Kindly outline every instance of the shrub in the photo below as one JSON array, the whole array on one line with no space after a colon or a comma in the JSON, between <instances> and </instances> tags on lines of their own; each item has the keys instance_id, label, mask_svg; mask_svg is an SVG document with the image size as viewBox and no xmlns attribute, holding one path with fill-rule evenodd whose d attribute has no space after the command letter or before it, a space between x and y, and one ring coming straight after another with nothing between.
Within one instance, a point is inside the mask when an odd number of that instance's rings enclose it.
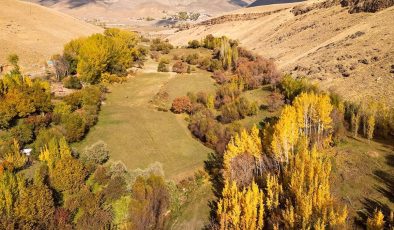
<instances>
[{"instance_id":1,"label":"shrub","mask_svg":"<svg viewBox=\"0 0 394 230\"><path fill-rule=\"evenodd\" d=\"M125 81L126 79L127 78L114 74L113 74L106 72L107 73L103 73L101 77L101 82L104 83L110 84L115 83L121 83Z\"/></svg>"},{"instance_id":2,"label":"shrub","mask_svg":"<svg viewBox=\"0 0 394 230\"><path fill-rule=\"evenodd\" d=\"M258 56L254 61L250 61L249 59L245 58L239 58L237 63L236 74L241 77L248 89L253 89L258 87L262 84L277 84L280 80L280 75L276 68L276 67L273 61Z\"/></svg>"},{"instance_id":3,"label":"shrub","mask_svg":"<svg viewBox=\"0 0 394 230\"><path fill-rule=\"evenodd\" d=\"M82 85L79 79L75 76L69 76L65 78L64 78L62 82L63 82L63 86L66 88L71 89L81 89L82 87Z\"/></svg>"},{"instance_id":4,"label":"shrub","mask_svg":"<svg viewBox=\"0 0 394 230\"><path fill-rule=\"evenodd\" d=\"M183 58L185 62L186 62L191 65L195 65L199 63L198 62L199 57L198 53L192 53L194 54L190 54L184 58Z\"/></svg>"},{"instance_id":5,"label":"shrub","mask_svg":"<svg viewBox=\"0 0 394 230\"><path fill-rule=\"evenodd\" d=\"M102 164L106 162L109 158L109 151L106 143L102 141L98 141L89 147L86 148L84 152L84 157L85 155L86 160L93 162L96 164Z\"/></svg>"},{"instance_id":6,"label":"shrub","mask_svg":"<svg viewBox=\"0 0 394 230\"><path fill-rule=\"evenodd\" d=\"M35 136L38 135L38 134L40 130L45 128L48 127L52 120L52 118L51 114L47 113L48 114L32 115L30 116L24 120L25 123L32 126L33 131Z\"/></svg>"},{"instance_id":7,"label":"shrub","mask_svg":"<svg viewBox=\"0 0 394 230\"><path fill-rule=\"evenodd\" d=\"M273 92L269 95L268 100L268 111L273 112L277 110L284 105L284 96L281 94L277 92Z\"/></svg>"},{"instance_id":8,"label":"shrub","mask_svg":"<svg viewBox=\"0 0 394 230\"><path fill-rule=\"evenodd\" d=\"M151 47L151 51L159 51L163 53L163 54L167 54L171 51L170 50L174 48L173 45L170 44L168 40L163 41L159 38L157 38L152 40L152 43L150 47Z\"/></svg>"},{"instance_id":9,"label":"shrub","mask_svg":"<svg viewBox=\"0 0 394 230\"><path fill-rule=\"evenodd\" d=\"M62 116L62 119L61 124L63 128L63 133L66 138L68 142L75 142L81 140L82 138L85 134L86 129L86 125L82 117L76 113L72 113Z\"/></svg>"},{"instance_id":10,"label":"shrub","mask_svg":"<svg viewBox=\"0 0 394 230\"><path fill-rule=\"evenodd\" d=\"M225 71L214 71L212 78L213 76L213 78L217 83L222 85L223 84L229 81L229 77L226 76L224 72Z\"/></svg>"},{"instance_id":11,"label":"shrub","mask_svg":"<svg viewBox=\"0 0 394 230\"><path fill-rule=\"evenodd\" d=\"M36 154L40 153L43 149L52 139L56 139L59 140L62 136L62 135L57 129L53 128L49 129L41 129L38 134L32 146L33 146L34 152L32 153Z\"/></svg>"},{"instance_id":12,"label":"shrub","mask_svg":"<svg viewBox=\"0 0 394 230\"><path fill-rule=\"evenodd\" d=\"M152 59L156 61L159 61L160 56L160 52L156 51L153 51L151 52L150 53L151 60Z\"/></svg>"},{"instance_id":13,"label":"shrub","mask_svg":"<svg viewBox=\"0 0 394 230\"><path fill-rule=\"evenodd\" d=\"M214 72L215 71L223 70L223 67L222 62L218 61L220 60L214 59L212 60L211 61L208 67L208 71Z\"/></svg>"},{"instance_id":14,"label":"shrub","mask_svg":"<svg viewBox=\"0 0 394 230\"><path fill-rule=\"evenodd\" d=\"M191 40L193 41L189 41L188 44L188 48L196 49L200 47L200 42L197 40Z\"/></svg>"},{"instance_id":15,"label":"shrub","mask_svg":"<svg viewBox=\"0 0 394 230\"><path fill-rule=\"evenodd\" d=\"M224 105L222 109L222 114L220 118L220 120L224 123L229 123L233 121L241 119L241 117L237 107L235 103L230 103L232 104Z\"/></svg>"},{"instance_id":16,"label":"shrub","mask_svg":"<svg viewBox=\"0 0 394 230\"><path fill-rule=\"evenodd\" d=\"M292 101L297 96L303 92L313 92L317 93L319 91L317 87L317 86L310 84L307 80L303 78L299 79L295 79L290 75L286 75L281 81L279 85L279 88L284 95L287 100Z\"/></svg>"},{"instance_id":17,"label":"shrub","mask_svg":"<svg viewBox=\"0 0 394 230\"><path fill-rule=\"evenodd\" d=\"M192 104L189 98L190 97L185 96L181 97L175 98L172 104L171 110L175 113L181 113L185 112L190 113L192 108Z\"/></svg>"},{"instance_id":18,"label":"shrub","mask_svg":"<svg viewBox=\"0 0 394 230\"><path fill-rule=\"evenodd\" d=\"M169 72L169 70L168 66L165 62L161 61L160 61L158 65L158 72Z\"/></svg>"},{"instance_id":19,"label":"shrub","mask_svg":"<svg viewBox=\"0 0 394 230\"><path fill-rule=\"evenodd\" d=\"M229 123L236 120L242 119L248 116L256 115L258 110L258 106L256 102L251 103L247 98L241 97L232 103L228 104L225 104L222 108L222 114L220 120L224 123Z\"/></svg>"},{"instance_id":20,"label":"shrub","mask_svg":"<svg viewBox=\"0 0 394 230\"><path fill-rule=\"evenodd\" d=\"M164 57L163 56L160 60L160 62L164 63L165 64L170 64L170 60L168 58Z\"/></svg>"},{"instance_id":21,"label":"shrub","mask_svg":"<svg viewBox=\"0 0 394 230\"><path fill-rule=\"evenodd\" d=\"M219 107L224 104L227 104L237 99L241 93L243 89L241 85L234 81L230 82L232 83L228 83L221 86L217 89L216 94L216 99L215 106L218 107Z\"/></svg>"},{"instance_id":22,"label":"shrub","mask_svg":"<svg viewBox=\"0 0 394 230\"><path fill-rule=\"evenodd\" d=\"M24 145L29 143L33 141L33 135L32 126L27 124L20 124L10 129L11 136L21 144Z\"/></svg>"},{"instance_id":23,"label":"shrub","mask_svg":"<svg viewBox=\"0 0 394 230\"><path fill-rule=\"evenodd\" d=\"M179 61L175 63L172 68L172 71L177 73L179 74L183 73L187 73L188 67L188 65L187 64L180 61Z\"/></svg>"}]
</instances>

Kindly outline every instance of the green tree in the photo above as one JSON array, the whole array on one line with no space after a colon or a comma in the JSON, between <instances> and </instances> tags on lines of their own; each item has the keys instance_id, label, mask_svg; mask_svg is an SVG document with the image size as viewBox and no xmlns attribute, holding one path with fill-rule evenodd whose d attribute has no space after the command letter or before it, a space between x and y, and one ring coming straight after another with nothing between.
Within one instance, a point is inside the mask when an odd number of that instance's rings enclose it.
<instances>
[{"instance_id":1,"label":"green tree","mask_svg":"<svg viewBox=\"0 0 394 230\"><path fill-rule=\"evenodd\" d=\"M20 68L18 62L19 64L19 56L16 54L10 54L9 56L8 54L7 60L13 67L13 69L11 71L12 74L20 74Z\"/></svg>"}]
</instances>

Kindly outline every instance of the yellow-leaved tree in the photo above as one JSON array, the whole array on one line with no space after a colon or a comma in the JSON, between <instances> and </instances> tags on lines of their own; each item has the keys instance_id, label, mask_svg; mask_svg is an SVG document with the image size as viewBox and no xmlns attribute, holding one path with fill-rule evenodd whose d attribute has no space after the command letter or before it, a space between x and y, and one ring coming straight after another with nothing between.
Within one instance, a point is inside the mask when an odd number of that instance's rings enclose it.
<instances>
[{"instance_id":1,"label":"yellow-leaved tree","mask_svg":"<svg viewBox=\"0 0 394 230\"><path fill-rule=\"evenodd\" d=\"M16 168L14 169L19 169L23 167L26 163L27 162L27 158L20 150L20 146L17 140L14 139L14 141L12 147L12 151L9 151L11 152L5 154L4 160L12 164L12 167Z\"/></svg>"},{"instance_id":2,"label":"yellow-leaved tree","mask_svg":"<svg viewBox=\"0 0 394 230\"><path fill-rule=\"evenodd\" d=\"M299 130L297 122L296 109L292 106L285 106L282 111L280 117L279 121L277 123L274 127L274 131L272 139L271 148L274 155L278 160L284 162L288 162L289 154L294 153L294 147L298 139L299 134L298 131Z\"/></svg>"},{"instance_id":3,"label":"yellow-leaved tree","mask_svg":"<svg viewBox=\"0 0 394 230\"><path fill-rule=\"evenodd\" d=\"M300 141L297 153L290 159L289 163L285 166L283 183L285 200L286 200L285 207L282 213L285 226L291 228L303 229L316 228L321 229L317 226L323 226L336 227L345 224L347 213L347 208L336 208L334 200L330 192L330 181L331 165L330 160L314 147L309 151L305 141Z\"/></svg>"},{"instance_id":4,"label":"yellow-leaved tree","mask_svg":"<svg viewBox=\"0 0 394 230\"><path fill-rule=\"evenodd\" d=\"M253 176L253 172L256 165L255 162L261 157L262 149L261 140L259 136L259 130L254 126L249 133L248 131L242 130L239 136L237 133L234 138L232 138L228 144L224 153L223 159L224 177L228 178L232 180L236 180L239 185L243 185L245 183L250 183ZM240 175L240 170L242 172Z\"/></svg>"},{"instance_id":5,"label":"yellow-leaved tree","mask_svg":"<svg viewBox=\"0 0 394 230\"><path fill-rule=\"evenodd\" d=\"M384 217L383 213L379 210L375 210L375 211L372 217L367 219L367 230L380 230L384 229L384 223L385 225Z\"/></svg>"},{"instance_id":6,"label":"yellow-leaved tree","mask_svg":"<svg viewBox=\"0 0 394 230\"><path fill-rule=\"evenodd\" d=\"M297 115L297 119L298 125L300 132L304 135L311 141L318 144L318 145L325 144L326 138L330 139L330 130L332 127L332 120L330 116L333 109L329 95L323 94L317 94L313 93L302 93L294 99L293 105L296 111Z\"/></svg>"},{"instance_id":7,"label":"yellow-leaved tree","mask_svg":"<svg viewBox=\"0 0 394 230\"><path fill-rule=\"evenodd\" d=\"M218 205L217 213L220 224L220 230L233 230L256 229L256 230L263 229L264 225L264 207L263 200L264 196L263 191L258 188L257 184L253 182L249 187L247 187L240 191L234 181L232 182L226 181L225 186L222 193L222 198L219 200Z\"/></svg>"}]
</instances>

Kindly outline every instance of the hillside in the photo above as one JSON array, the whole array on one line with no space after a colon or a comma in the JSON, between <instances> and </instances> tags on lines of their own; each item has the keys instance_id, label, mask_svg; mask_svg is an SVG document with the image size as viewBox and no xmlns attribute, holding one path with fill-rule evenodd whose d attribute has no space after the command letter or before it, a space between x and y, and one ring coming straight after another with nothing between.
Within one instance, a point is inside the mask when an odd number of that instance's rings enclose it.
<instances>
[{"instance_id":1,"label":"hillside","mask_svg":"<svg viewBox=\"0 0 394 230\"><path fill-rule=\"evenodd\" d=\"M306 76L316 82L324 88L336 91L348 99L355 100L369 97L382 98L393 106L394 86L394 48L393 44L394 38L394 32L391 25L394 20L394 6L375 13L360 13L350 14L347 8L343 8L339 5L331 6L312 7L308 12L296 15L291 12L294 6L304 9L312 5L313 1L299 3L278 4L240 9L228 15L222 15L220 20L211 19L209 23L202 23L188 30L180 31L168 37L176 45L185 45L190 39L200 39L208 34L219 35L226 35L234 39L238 39L242 45L261 55L275 59L282 71L292 73L297 76ZM254 13L254 17L249 16Z\"/></svg>"},{"instance_id":2,"label":"hillside","mask_svg":"<svg viewBox=\"0 0 394 230\"><path fill-rule=\"evenodd\" d=\"M220 13L232 11L250 4L253 0L177 0L173 1L168 0L164 1L150 0L95 0L97 1L85 0L76 1L70 0L61 1L59 0L32 0L40 4L54 9L58 11L72 15L78 18L96 23L104 23L110 26L116 26L123 25L137 27L143 26L145 30L148 26L154 26L163 19L182 11L200 13L201 15L200 19L206 18ZM150 20L144 20L148 18Z\"/></svg>"},{"instance_id":3,"label":"hillside","mask_svg":"<svg viewBox=\"0 0 394 230\"><path fill-rule=\"evenodd\" d=\"M52 55L61 51L65 43L74 38L102 31L102 29L86 23L69 16L63 14L38 5L12 0L1 0L0 15L0 44L0 64L5 64L7 55L11 53L15 53L19 55L20 59L20 63L24 71L40 70L47 59Z\"/></svg>"}]
</instances>

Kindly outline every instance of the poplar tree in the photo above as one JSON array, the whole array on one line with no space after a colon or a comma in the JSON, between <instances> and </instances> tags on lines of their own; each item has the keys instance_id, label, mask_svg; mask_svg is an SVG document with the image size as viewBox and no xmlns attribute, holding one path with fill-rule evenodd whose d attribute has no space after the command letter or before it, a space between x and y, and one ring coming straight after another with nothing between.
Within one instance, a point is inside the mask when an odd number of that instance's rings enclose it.
<instances>
[{"instance_id":1,"label":"poplar tree","mask_svg":"<svg viewBox=\"0 0 394 230\"><path fill-rule=\"evenodd\" d=\"M225 186L222 193L222 198L219 200L218 205L217 216L218 214L219 225L221 230L233 230L256 229L256 230L263 229L264 225L264 203L263 205L264 194L262 190L258 188L257 184L254 182L248 187L243 189L241 192L235 182L226 181Z\"/></svg>"},{"instance_id":2,"label":"poplar tree","mask_svg":"<svg viewBox=\"0 0 394 230\"><path fill-rule=\"evenodd\" d=\"M367 230L380 230L384 229L384 223L385 225L384 217L383 213L379 210L376 209L372 217L367 219Z\"/></svg>"},{"instance_id":3,"label":"poplar tree","mask_svg":"<svg viewBox=\"0 0 394 230\"><path fill-rule=\"evenodd\" d=\"M271 148L274 155L277 160L284 162L288 162L289 154L293 153L295 145L298 139L299 134L299 130L297 120L297 116L295 108L292 106L285 106L282 111L280 117L279 121L277 123L274 127L274 131L272 139Z\"/></svg>"}]
</instances>

